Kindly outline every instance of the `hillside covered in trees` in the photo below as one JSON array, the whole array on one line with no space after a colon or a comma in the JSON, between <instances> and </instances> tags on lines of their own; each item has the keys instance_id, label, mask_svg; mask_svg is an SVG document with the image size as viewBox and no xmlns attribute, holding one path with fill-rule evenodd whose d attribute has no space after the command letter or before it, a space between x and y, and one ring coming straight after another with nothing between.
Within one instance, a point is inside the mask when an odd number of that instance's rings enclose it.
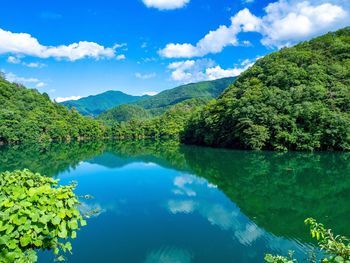
<instances>
[{"instance_id":1,"label":"hillside covered in trees","mask_svg":"<svg viewBox=\"0 0 350 263\"><path fill-rule=\"evenodd\" d=\"M218 97L228 86L234 82L235 77L229 77L231 78L226 78L209 81L204 81L196 83L192 83L184 85L163 91L156 95L141 100L135 103L137 105L149 110L152 114L157 115L163 113L172 106L183 101L190 99L210 99Z\"/></svg>"},{"instance_id":2,"label":"hillside covered in trees","mask_svg":"<svg viewBox=\"0 0 350 263\"><path fill-rule=\"evenodd\" d=\"M123 122L131 120L140 120L150 118L151 116L150 112L139 106L131 104L124 104L113 108L105 112L101 113L98 117L98 119L102 120L107 123L112 123L116 121L119 122Z\"/></svg>"},{"instance_id":3,"label":"hillside covered in trees","mask_svg":"<svg viewBox=\"0 0 350 263\"><path fill-rule=\"evenodd\" d=\"M69 141L73 140L92 139L102 137L105 132L105 128L100 123L93 119L81 116L76 110L70 110L59 104L51 101L47 94L40 94L37 90L27 89L23 86L19 84L9 82L5 80L4 76L0 76L0 121L0 144L12 143L29 142Z\"/></svg>"},{"instance_id":4,"label":"hillside covered in trees","mask_svg":"<svg viewBox=\"0 0 350 263\"><path fill-rule=\"evenodd\" d=\"M138 139L153 138L158 139L162 138L171 139L178 139L180 134L183 132L185 125L192 114L192 113L197 111L209 101L205 99L190 99L182 102L178 103L171 107L162 114L158 116L144 118L140 115L135 115L131 120L125 121L112 121L109 119L101 119L107 125L109 133L108 136L114 139L120 140L121 139Z\"/></svg>"},{"instance_id":5,"label":"hillside covered in trees","mask_svg":"<svg viewBox=\"0 0 350 263\"><path fill-rule=\"evenodd\" d=\"M110 129L110 137L121 138L178 138L183 129L185 124L188 120L192 113L208 103L212 99L216 98L227 87L234 82L235 78L224 78L218 80L193 83L166 90L156 95L140 100L136 102L117 106L100 114L97 118L107 125Z\"/></svg>"},{"instance_id":6,"label":"hillside covered in trees","mask_svg":"<svg viewBox=\"0 0 350 263\"><path fill-rule=\"evenodd\" d=\"M324 35L307 42L303 42L291 48L284 48L257 61L254 66L246 71L215 101L210 103L202 110L190 118L182 137L184 143L234 148L283 150L350 150L350 26L338 31Z\"/></svg>"},{"instance_id":7,"label":"hillside covered in trees","mask_svg":"<svg viewBox=\"0 0 350 263\"><path fill-rule=\"evenodd\" d=\"M124 93L120 91L108 91L97 95L93 95L76 100L72 100L63 102L61 104L71 109L74 107L77 111L84 115L92 116L96 116L101 113L107 110L122 104L134 102L150 97L146 95L142 96L134 96Z\"/></svg>"}]
</instances>

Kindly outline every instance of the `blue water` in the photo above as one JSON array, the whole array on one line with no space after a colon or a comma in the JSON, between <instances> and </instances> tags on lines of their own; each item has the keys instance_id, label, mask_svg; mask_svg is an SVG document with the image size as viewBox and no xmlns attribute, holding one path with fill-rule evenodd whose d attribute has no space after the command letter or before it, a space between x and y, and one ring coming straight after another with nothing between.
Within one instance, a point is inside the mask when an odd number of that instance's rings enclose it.
<instances>
[{"instance_id":1,"label":"blue water","mask_svg":"<svg viewBox=\"0 0 350 263\"><path fill-rule=\"evenodd\" d=\"M82 199L81 212L98 209L99 213L87 220L88 224L79 231L76 239L72 240L73 255L66 255L67 261L72 263L95 262L147 263L152 262L180 263L233 262L263 262L264 254L269 253L286 255L292 249L301 263L314 253L318 253L308 234L308 230L302 223L307 216L314 216L341 231L348 228L350 206L348 201L350 190L349 155L325 154L280 154L217 150L203 148L148 144L140 146L134 144L105 146L97 146L85 145L59 146L44 150L36 148L28 152L22 149L9 149L0 151L0 157L7 162L3 169L11 170L12 165L21 168L26 167L60 179L60 184L65 185L74 180L79 182L75 192L79 195L91 194L94 199ZM39 252L39 262L53 262L53 257L51 252ZM323 186L331 185L330 189Z\"/></svg>"}]
</instances>

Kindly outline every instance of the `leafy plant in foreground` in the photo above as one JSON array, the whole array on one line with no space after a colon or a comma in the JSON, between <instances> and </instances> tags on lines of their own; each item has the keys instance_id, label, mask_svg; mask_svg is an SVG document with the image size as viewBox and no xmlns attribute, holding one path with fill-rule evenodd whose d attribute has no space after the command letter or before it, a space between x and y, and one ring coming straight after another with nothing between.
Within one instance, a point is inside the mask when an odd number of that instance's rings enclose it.
<instances>
[{"instance_id":1,"label":"leafy plant in foreground","mask_svg":"<svg viewBox=\"0 0 350 263\"><path fill-rule=\"evenodd\" d=\"M87 225L80 212L76 207L79 203L77 196L73 192L76 186L73 184L66 186L58 186L58 180L40 175L26 169L12 172L4 172L0 174L0 262L37 262L36 250L53 250L57 261L63 261L62 252L71 252L72 248L71 243L64 241L70 238L76 238L80 226Z\"/></svg>"},{"instance_id":2,"label":"leafy plant in foreground","mask_svg":"<svg viewBox=\"0 0 350 263\"><path fill-rule=\"evenodd\" d=\"M328 257L320 260L323 263L350 263L350 240L346 237L338 235L334 235L331 229L326 229L322 223L318 223L314 218L308 218L304 221L306 225L310 225L310 232L312 237L316 239L321 250L325 252ZM293 257L291 251L288 258L279 255L275 256L270 254L266 254L265 261L269 263L289 263L298 262Z\"/></svg>"},{"instance_id":3,"label":"leafy plant in foreground","mask_svg":"<svg viewBox=\"0 0 350 263\"><path fill-rule=\"evenodd\" d=\"M310 225L310 230L312 237L318 240L319 247L329 255L329 257L322 260L322 262L341 262L350 263L350 240L346 237L338 235L334 235L330 229L325 229L324 225L316 222L316 220L312 218L305 219L305 224Z\"/></svg>"},{"instance_id":4,"label":"leafy plant in foreground","mask_svg":"<svg viewBox=\"0 0 350 263\"><path fill-rule=\"evenodd\" d=\"M289 257L287 258L279 255L275 256L270 254L267 254L265 257L265 261L269 263L293 263L298 262L294 259L293 258L293 252L291 251L289 251Z\"/></svg>"}]
</instances>

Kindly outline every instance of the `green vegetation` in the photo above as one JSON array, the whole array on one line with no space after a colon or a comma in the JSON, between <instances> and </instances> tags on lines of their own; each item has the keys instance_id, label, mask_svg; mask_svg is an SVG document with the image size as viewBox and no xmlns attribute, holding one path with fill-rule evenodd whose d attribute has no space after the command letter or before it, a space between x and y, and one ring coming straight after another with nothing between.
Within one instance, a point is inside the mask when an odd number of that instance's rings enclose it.
<instances>
[{"instance_id":1,"label":"green vegetation","mask_svg":"<svg viewBox=\"0 0 350 263\"><path fill-rule=\"evenodd\" d=\"M277 236L296 238L304 243L312 241L303 224L303 220L310 216L316 218L332 228L335 232L350 236L350 230L345 220L350 212L349 200L350 196L350 153L324 152L309 153L289 152L241 151L190 146L182 145L175 141L151 140L109 140L105 141L77 142L42 145L38 144L7 146L0 151L1 166L0 171L21 169L28 168L33 171L52 176L74 168L82 161L96 163L101 165L121 167L131 162L140 161L155 163L168 168L182 171L204 178L210 183L217 186L229 199L236 204L245 215L251 219L260 227Z\"/></svg>"},{"instance_id":2,"label":"green vegetation","mask_svg":"<svg viewBox=\"0 0 350 263\"><path fill-rule=\"evenodd\" d=\"M129 95L119 91L109 91L96 95L94 95L79 99L80 100L62 102L61 104L71 109L74 108L83 115L96 116L105 111L122 104L134 102L138 101L138 100L147 98L149 96L135 96Z\"/></svg>"},{"instance_id":3,"label":"green vegetation","mask_svg":"<svg viewBox=\"0 0 350 263\"><path fill-rule=\"evenodd\" d=\"M63 141L93 139L103 137L105 129L100 123L90 118L83 117L75 110L69 110L65 107L51 101L46 93L42 94L35 90L27 89L21 85L14 83L10 83L0 76L0 102L1 106L0 111L0 144L28 142L38 142Z\"/></svg>"},{"instance_id":4,"label":"green vegetation","mask_svg":"<svg viewBox=\"0 0 350 263\"><path fill-rule=\"evenodd\" d=\"M310 230L311 236L317 240L320 248L329 257L321 259L321 263L350 263L350 239L343 236L338 235L334 235L331 229L325 229L324 224L318 223L314 218L309 218L305 220L305 224L310 225ZM291 255L287 258L282 256L274 256L268 253L265 257L265 261L269 263L290 263L297 262Z\"/></svg>"},{"instance_id":5,"label":"green vegetation","mask_svg":"<svg viewBox=\"0 0 350 263\"><path fill-rule=\"evenodd\" d=\"M82 161L93 157L100 154L105 151L108 144L101 141L94 141L96 140L84 142L72 141L68 143L58 143L40 144L34 143L28 144L8 145L0 147L0 159L1 161L0 172L19 170L28 168L29 170L38 172L38 173L53 177L57 175L58 173L67 171L70 167L74 168Z\"/></svg>"},{"instance_id":6,"label":"green vegetation","mask_svg":"<svg viewBox=\"0 0 350 263\"><path fill-rule=\"evenodd\" d=\"M70 238L76 238L77 232L80 226L84 226L86 223L76 206L80 203L74 193L75 185L63 186L58 186L58 181L48 177L33 173L28 170L17 170L13 172L4 172L0 174L0 262L23 262L28 263L37 261L36 250L53 250L57 260L61 261L65 258L60 254L63 252L71 252L72 248L71 243L64 241Z\"/></svg>"},{"instance_id":7,"label":"green vegetation","mask_svg":"<svg viewBox=\"0 0 350 263\"><path fill-rule=\"evenodd\" d=\"M102 115L101 118L105 123L110 125L110 132L109 137L117 139L133 139L156 138L171 138L176 139L183 130L185 125L192 113L198 110L206 101L202 99L190 99L176 104L159 116L152 117L147 119L139 118L135 118L125 122L114 122L113 119L108 118L113 112L109 111Z\"/></svg>"},{"instance_id":8,"label":"green vegetation","mask_svg":"<svg viewBox=\"0 0 350 263\"><path fill-rule=\"evenodd\" d=\"M171 107L181 102L191 99L202 99L207 100L215 98L221 94L228 86L234 82L235 78L225 78L211 81L206 81L197 83L193 83L177 87L172 89L166 90L154 96L143 99L134 104L150 111L154 115L159 115L163 113Z\"/></svg>"},{"instance_id":9,"label":"green vegetation","mask_svg":"<svg viewBox=\"0 0 350 263\"><path fill-rule=\"evenodd\" d=\"M98 118L99 119L108 124L109 123L110 124L114 122L124 122L132 120L142 120L147 119L151 117L151 115L148 111L143 108L142 107L130 104L123 104L107 111L99 115Z\"/></svg>"},{"instance_id":10,"label":"green vegetation","mask_svg":"<svg viewBox=\"0 0 350 263\"><path fill-rule=\"evenodd\" d=\"M200 112L192 117L188 124L182 137L182 141L186 143L222 147L252 149L287 150L350 150L350 26L333 33L329 33L310 41L301 43L291 48L285 48L269 55L257 61L255 65L242 74L216 101L210 103Z\"/></svg>"},{"instance_id":11,"label":"green vegetation","mask_svg":"<svg viewBox=\"0 0 350 263\"><path fill-rule=\"evenodd\" d=\"M2 75L0 79L0 102L3 106L0 110L0 144L10 144L28 142L37 142L41 143L77 140L92 140L110 137L117 139L164 138L178 138L179 135L192 112L196 110L203 105L213 96L225 88L227 83L232 82L232 78L209 82L204 82L196 84L191 84L163 92L150 101L143 100L145 107L158 106L157 110L146 109L136 104L124 104L105 112L99 116L98 120L81 116L75 108L70 110L63 106L50 100L47 94L40 94L37 90L27 89L19 84L7 82ZM124 95L109 92L96 96L92 96L73 103L87 103L90 107L94 103L101 103L99 107L107 107L103 102L108 97L112 98L109 102L108 107L117 101L112 102L114 94L119 99L124 98L123 102L127 101ZM162 107L154 101L161 102ZM154 116L155 112L163 114ZM191 97L199 97L194 99Z\"/></svg>"}]
</instances>

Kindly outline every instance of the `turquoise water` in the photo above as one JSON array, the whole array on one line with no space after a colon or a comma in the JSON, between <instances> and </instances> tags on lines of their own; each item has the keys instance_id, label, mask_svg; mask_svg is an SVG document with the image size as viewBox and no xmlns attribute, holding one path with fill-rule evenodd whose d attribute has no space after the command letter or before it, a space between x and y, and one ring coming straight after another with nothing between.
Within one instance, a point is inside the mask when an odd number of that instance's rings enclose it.
<instances>
[{"instance_id":1,"label":"turquoise water","mask_svg":"<svg viewBox=\"0 0 350 263\"><path fill-rule=\"evenodd\" d=\"M106 143L93 143L61 145L5 148L0 151L1 171L26 168L61 179L60 184L67 184L73 180L78 182L76 193L80 195L90 194L95 198L82 201L81 210L99 209L99 213L88 220L88 225L78 232L78 239L72 240L73 254L67 255L67 262L182 262L263 262L264 253L288 254L288 250L293 250L297 258L302 262L318 253L309 237L308 229L302 224L305 218L311 216L343 234L349 235L350 203L350 155L338 153L283 153L234 151L183 146L170 142L142 142ZM40 262L53 262L52 252L40 253Z\"/></svg>"}]
</instances>

